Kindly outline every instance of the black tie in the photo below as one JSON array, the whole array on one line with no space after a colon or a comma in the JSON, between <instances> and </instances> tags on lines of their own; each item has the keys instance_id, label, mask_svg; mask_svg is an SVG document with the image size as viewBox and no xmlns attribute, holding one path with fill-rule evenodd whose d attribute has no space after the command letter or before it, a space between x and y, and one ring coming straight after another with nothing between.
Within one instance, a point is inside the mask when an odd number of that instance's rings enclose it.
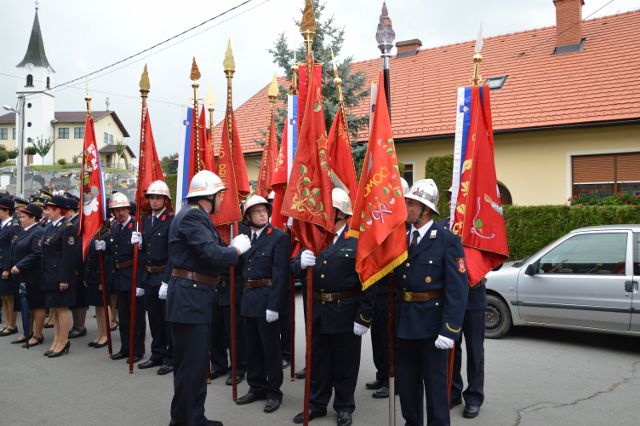
<instances>
[{"instance_id":1,"label":"black tie","mask_svg":"<svg viewBox=\"0 0 640 426\"><path fill-rule=\"evenodd\" d=\"M418 230L414 230L411 235L412 235L411 241L409 245L409 250L413 250L413 248L417 245L417 241L419 236L419 232Z\"/></svg>"},{"instance_id":2,"label":"black tie","mask_svg":"<svg viewBox=\"0 0 640 426\"><path fill-rule=\"evenodd\" d=\"M152 227L155 223L156 217L154 216L152 216L151 221Z\"/></svg>"},{"instance_id":3,"label":"black tie","mask_svg":"<svg viewBox=\"0 0 640 426\"><path fill-rule=\"evenodd\" d=\"M257 237L257 233L255 232L254 231L251 241L252 246L255 241L256 241Z\"/></svg>"}]
</instances>

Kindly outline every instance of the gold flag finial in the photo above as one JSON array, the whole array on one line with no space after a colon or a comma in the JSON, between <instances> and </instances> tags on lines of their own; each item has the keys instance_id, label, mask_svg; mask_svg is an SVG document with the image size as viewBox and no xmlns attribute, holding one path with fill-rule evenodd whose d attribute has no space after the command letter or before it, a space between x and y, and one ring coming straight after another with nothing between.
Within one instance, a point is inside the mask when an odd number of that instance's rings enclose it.
<instances>
[{"instance_id":1,"label":"gold flag finial","mask_svg":"<svg viewBox=\"0 0 640 426\"><path fill-rule=\"evenodd\" d=\"M145 64L144 68L139 84L140 90L143 95L144 95L150 91L150 82L148 74L147 65Z\"/></svg>"},{"instance_id":2,"label":"gold flag finial","mask_svg":"<svg viewBox=\"0 0 640 426\"><path fill-rule=\"evenodd\" d=\"M235 63L230 39L229 38L228 42L223 63L224 68L225 72L228 71L234 72L235 70Z\"/></svg>"},{"instance_id":3,"label":"gold flag finial","mask_svg":"<svg viewBox=\"0 0 640 426\"><path fill-rule=\"evenodd\" d=\"M483 26L481 20L477 38L476 43L474 49L473 62L474 64L473 73L471 77L471 84L474 86L478 86L482 84L482 78L480 72L480 65L482 64L483 58L481 51L483 47L484 43L483 38Z\"/></svg>"},{"instance_id":4,"label":"gold flag finial","mask_svg":"<svg viewBox=\"0 0 640 426\"><path fill-rule=\"evenodd\" d=\"M201 77L201 75L196 62L195 57L193 57L190 79L193 81L196 81L200 79Z\"/></svg>"},{"instance_id":5,"label":"gold flag finial","mask_svg":"<svg viewBox=\"0 0 640 426\"><path fill-rule=\"evenodd\" d=\"M276 99L279 93L279 88L276 74L274 72L274 75L271 83L268 90L268 96L271 100L271 98Z\"/></svg>"},{"instance_id":6,"label":"gold flag finial","mask_svg":"<svg viewBox=\"0 0 640 426\"><path fill-rule=\"evenodd\" d=\"M303 37L305 41L307 50L307 54L311 54L313 39L316 33L317 25L312 0L305 0L305 7L303 11L303 16L302 20L300 24L300 30Z\"/></svg>"}]
</instances>

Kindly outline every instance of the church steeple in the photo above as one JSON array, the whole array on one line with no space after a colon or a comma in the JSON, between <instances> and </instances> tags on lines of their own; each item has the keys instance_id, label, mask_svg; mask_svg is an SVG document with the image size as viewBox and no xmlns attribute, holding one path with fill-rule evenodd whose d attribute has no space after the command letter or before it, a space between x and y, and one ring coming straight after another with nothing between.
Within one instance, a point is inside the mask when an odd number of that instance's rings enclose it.
<instances>
[{"instance_id":1,"label":"church steeple","mask_svg":"<svg viewBox=\"0 0 640 426\"><path fill-rule=\"evenodd\" d=\"M36 5L36 11L34 19L30 38L27 50L23 60L16 67L22 67L29 63L36 67L50 68L53 72L53 69L49 63L45 53L44 45L38 17L38 9Z\"/></svg>"}]
</instances>

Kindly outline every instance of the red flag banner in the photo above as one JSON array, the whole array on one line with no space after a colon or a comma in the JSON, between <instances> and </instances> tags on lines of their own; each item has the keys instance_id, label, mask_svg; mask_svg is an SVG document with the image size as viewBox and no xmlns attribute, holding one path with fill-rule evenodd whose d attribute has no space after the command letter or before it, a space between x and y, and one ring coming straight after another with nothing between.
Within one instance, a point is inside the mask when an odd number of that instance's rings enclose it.
<instances>
[{"instance_id":1,"label":"red flag banner","mask_svg":"<svg viewBox=\"0 0 640 426\"><path fill-rule=\"evenodd\" d=\"M335 116L335 117L328 136L329 144L330 174L334 187L339 187L345 190L348 194L353 204L355 204L355 200L358 184L357 186L356 176L349 137L344 115L343 107L341 104Z\"/></svg>"},{"instance_id":2,"label":"red flag banner","mask_svg":"<svg viewBox=\"0 0 640 426\"><path fill-rule=\"evenodd\" d=\"M455 208L455 215L452 219L452 231L461 237L465 253L465 259L470 285L475 286L490 271L508 258L509 254L506 232L500 196L498 192L494 158L494 140L492 126L489 91L489 87L472 87L469 112L470 116L466 143L462 157L458 192Z\"/></svg>"},{"instance_id":3,"label":"red flag banner","mask_svg":"<svg viewBox=\"0 0 640 426\"><path fill-rule=\"evenodd\" d=\"M278 155L278 145L274 119L273 114L271 116L268 141L263 148L263 152L261 160L256 190L256 194L266 198L272 189L272 181Z\"/></svg>"},{"instance_id":4,"label":"red flag banner","mask_svg":"<svg viewBox=\"0 0 640 426\"><path fill-rule=\"evenodd\" d=\"M356 260L356 268L364 289L375 283L390 272L407 258L406 227L405 229L406 209L389 115L387 105L382 73L380 73L376 104L370 136L361 176L353 215L350 225L349 235L358 237Z\"/></svg>"},{"instance_id":5,"label":"red flag banner","mask_svg":"<svg viewBox=\"0 0 640 426\"><path fill-rule=\"evenodd\" d=\"M95 135L93 120L90 114L86 116L83 150L81 204L79 222L79 235L82 239L82 247L83 259L86 259L87 253L93 237L99 230L106 218L106 209L99 155Z\"/></svg>"},{"instance_id":6,"label":"red flag banner","mask_svg":"<svg viewBox=\"0 0 640 426\"><path fill-rule=\"evenodd\" d=\"M283 126L282 141L276 162L274 172L272 178L272 188L275 193L272 212L271 221L271 225L280 229L285 229L287 219L281 212L287 184L287 173L288 169L287 164L287 150L288 126L286 121Z\"/></svg>"},{"instance_id":7,"label":"red flag banner","mask_svg":"<svg viewBox=\"0 0 640 426\"><path fill-rule=\"evenodd\" d=\"M298 70L298 120L299 125L298 126L299 131L301 131L301 127L305 113L306 103L310 81L308 78L307 68L307 64L300 64ZM314 82L318 87L322 87L322 66L314 66L313 70Z\"/></svg>"},{"instance_id":8,"label":"red flag banner","mask_svg":"<svg viewBox=\"0 0 640 426\"><path fill-rule=\"evenodd\" d=\"M243 199L247 197L251 191L241 143L237 128L234 112L231 110L232 128L232 154L235 177L235 184L238 192L238 196ZM225 122L226 124L226 117Z\"/></svg>"},{"instance_id":9,"label":"red flag banner","mask_svg":"<svg viewBox=\"0 0 640 426\"><path fill-rule=\"evenodd\" d=\"M313 78L308 91L305 112L305 119L302 123L298 142L298 146L283 204L282 214L288 217L294 218L292 230L303 246L317 254L328 245L333 237L334 211L331 198L332 186L329 175L328 152L328 142L325 125L322 100L322 86Z\"/></svg>"},{"instance_id":10,"label":"red flag banner","mask_svg":"<svg viewBox=\"0 0 640 426\"><path fill-rule=\"evenodd\" d=\"M203 160L203 165L204 169L214 172L215 170L215 165L213 143L212 135L207 133L206 121L205 108L203 104L201 111L199 121L200 142L202 146Z\"/></svg>"},{"instance_id":11,"label":"red flag banner","mask_svg":"<svg viewBox=\"0 0 640 426\"><path fill-rule=\"evenodd\" d=\"M136 203L141 213L148 214L150 211L149 201L144 195L148 187L153 181L160 180L166 182L156 148L151 125L148 109L145 108L144 112L143 125L142 145L140 147L139 163L136 196ZM166 208L171 210L172 206L170 200Z\"/></svg>"}]
</instances>

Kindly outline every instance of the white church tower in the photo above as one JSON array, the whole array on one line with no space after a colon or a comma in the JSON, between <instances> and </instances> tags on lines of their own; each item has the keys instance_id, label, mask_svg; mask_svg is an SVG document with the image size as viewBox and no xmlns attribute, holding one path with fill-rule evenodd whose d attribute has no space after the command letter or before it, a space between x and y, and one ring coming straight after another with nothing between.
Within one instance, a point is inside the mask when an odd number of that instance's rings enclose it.
<instances>
[{"instance_id":1,"label":"white church tower","mask_svg":"<svg viewBox=\"0 0 640 426\"><path fill-rule=\"evenodd\" d=\"M46 56L38 15L38 8L36 3L35 15L27 50L23 60L17 66L19 79L17 85L18 109L24 108L24 119L22 124L16 114L16 120L17 140L24 125L24 148L31 146L39 139L48 140L53 140L55 137L52 123L55 118L55 98L50 89L53 85L53 77L55 73ZM44 164L53 164L54 148L52 147L44 159ZM43 164L38 155L35 164Z\"/></svg>"}]
</instances>

